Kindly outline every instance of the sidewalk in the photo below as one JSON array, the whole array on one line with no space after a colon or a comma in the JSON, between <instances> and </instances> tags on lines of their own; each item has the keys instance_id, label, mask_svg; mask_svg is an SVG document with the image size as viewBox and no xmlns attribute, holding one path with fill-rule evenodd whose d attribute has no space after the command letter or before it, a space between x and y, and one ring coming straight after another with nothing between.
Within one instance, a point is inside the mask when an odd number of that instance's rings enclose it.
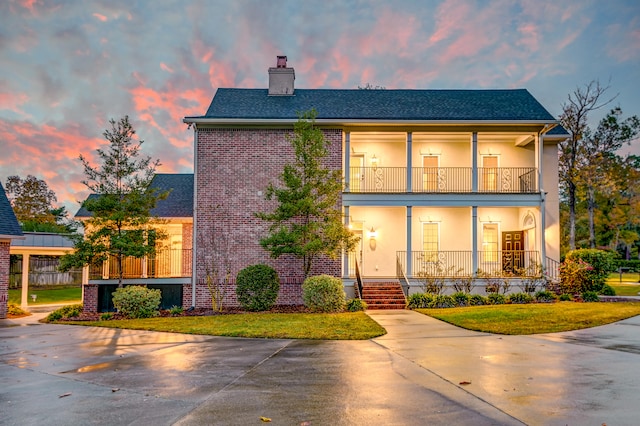
<instances>
[{"instance_id":1,"label":"sidewalk","mask_svg":"<svg viewBox=\"0 0 640 426\"><path fill-rule=\"evenodd\" d=\"M374 339L376 343L401 356L527 424L591 424L632 425L638 422L637 389L640 377L640 316L604 326L577 331L529 336L503 336L464 330L412 311L379 312L369 311L369 315L389 331L387 335Z\"/></svg>"}]
</instances>

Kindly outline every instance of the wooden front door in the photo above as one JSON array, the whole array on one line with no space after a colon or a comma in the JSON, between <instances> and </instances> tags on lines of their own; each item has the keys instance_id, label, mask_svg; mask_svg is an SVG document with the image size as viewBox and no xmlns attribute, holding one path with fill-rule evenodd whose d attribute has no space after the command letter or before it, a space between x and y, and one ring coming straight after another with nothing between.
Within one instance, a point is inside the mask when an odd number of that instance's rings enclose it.
<instances>
[{"instance_id":1,"label":"wooden front door","mask_svg":"<svg viewBox=\"0 0 640 426\"><path fill-rule=\"evenodd\" d=\"M524 231L510 231L506 232L502 232L502 268L504 272L517 273L519 269L524 268Z\"/></svg>"}]
</instances>

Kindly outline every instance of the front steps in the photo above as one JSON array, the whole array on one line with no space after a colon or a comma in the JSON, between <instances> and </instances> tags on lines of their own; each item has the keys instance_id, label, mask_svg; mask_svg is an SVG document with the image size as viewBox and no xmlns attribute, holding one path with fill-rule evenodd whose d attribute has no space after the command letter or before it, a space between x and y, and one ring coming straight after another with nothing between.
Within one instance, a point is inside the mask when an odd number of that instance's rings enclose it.
<instances>
[{"instance_id":1,"label":"front steps","mask_svg":"<svg viewBox=\"0 0 640 426\"><path fill-rule=\"evenodd\" d=\"M406 303L405 297L401 286L399 282L389 281L391 282L363 282L362 300L366 302L368 306L368 309L374 310L387 309L405 309Z\"/></svg>"}]
</instances>

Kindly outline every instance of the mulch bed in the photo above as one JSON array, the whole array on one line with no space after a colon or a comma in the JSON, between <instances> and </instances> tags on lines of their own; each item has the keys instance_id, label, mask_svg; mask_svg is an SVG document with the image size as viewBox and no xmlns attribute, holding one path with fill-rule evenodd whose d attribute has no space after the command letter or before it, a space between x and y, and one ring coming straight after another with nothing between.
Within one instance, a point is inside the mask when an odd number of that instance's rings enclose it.
<instances>
[{"instance_id":1,"label":"mulch bed","mask_svg":"<svg viewBox=\"0 0 640 426\"><path fill-rule=\"evenodd\" d=\"M221 311L214 311L213 309L201 308L197 308L192 310L186 309L180 314L172 315L169 310L161 310L159 317L166 317L201 316L229 315L234 314L246 314L254 312L244 310L239 307L225 308ZM311 313L310 310L302 305L277 305L266 311L262 311L262 313ZM104 313L96 313L82 312L79 317L65 318L58 321L99 321ZM113 320L127 319L126 317L114 311L110 319Z\"/></svg>"}]
</instances>

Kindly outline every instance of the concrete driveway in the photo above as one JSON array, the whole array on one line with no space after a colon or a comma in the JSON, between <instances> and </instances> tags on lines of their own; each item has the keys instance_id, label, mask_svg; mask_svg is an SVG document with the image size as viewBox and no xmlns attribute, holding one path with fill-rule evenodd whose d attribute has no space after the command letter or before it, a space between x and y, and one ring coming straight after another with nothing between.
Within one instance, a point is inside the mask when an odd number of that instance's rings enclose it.
<instances>
[{"instance_id":1,"label":"concrete driveway","mask_svg":"<svg viewBox=\"0 0 640 426\"><path fill-rule=\"evenodd\" d=\"M625 425L638 424L637 385L640 378L640 317L588 330L530 337L493 335L465 331L411 311L368 312L389 331L387 335L368 341L321 341L244 339L39 324L32 318L20 320L0 320L0 424L5 425L120 425L209 424L214 425L263 424L261 417L270 418L273 425L404 425L419 424L442 425L538 424L563 425Z\"/></svg>"}]
</instances>

